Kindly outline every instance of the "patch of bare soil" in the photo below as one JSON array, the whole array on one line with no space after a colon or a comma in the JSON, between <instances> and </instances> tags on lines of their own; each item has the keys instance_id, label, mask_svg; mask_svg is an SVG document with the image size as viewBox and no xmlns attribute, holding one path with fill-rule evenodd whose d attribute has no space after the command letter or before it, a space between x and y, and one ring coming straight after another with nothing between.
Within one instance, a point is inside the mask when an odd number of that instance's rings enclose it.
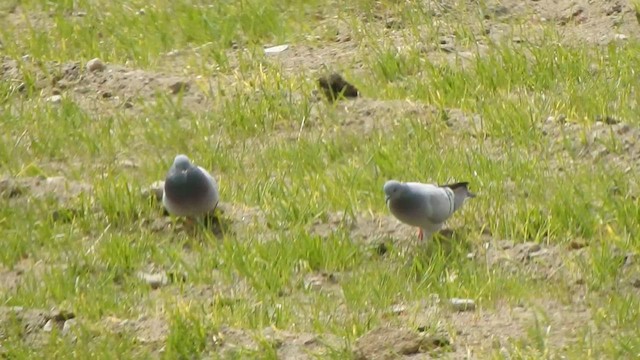
<instances>
[{"instance_id":1,"label":"patch of bare soil","mask_svg":"<svg viewBox=\"0 0 640 360\"><path fill-rule=\"evenodd\" d=\"M52 331L54 327L63 332L63 334L68 332L75 321L75 314L66 311L54 310L49 311L38 309L30 309L16 306L12 307L0 307L0 340L10 336L19 336L21 340L31 345L36 347L44 344L48 332Z\"/></svg>"},{"instance_id":2,"label":"patch of bare soil","mask_svg":"<svg viewBox=\"0 0 640 360\"><path fill-rule=\"evenodd\" d=\"M446 336L440 335L429 335L425 333L405 328L398 327L382 326L372 330L358 339L355 343L353 354L354 358L358 360L367 360L400 359L404 358L417 359L427 359L431 358L430 353L441 352L450 345L450 341Z\"/></svg>"},{"instance_id":3,"label":"patch of bare soil","mask_svg":"<svg viewBox=\"0 0 640 360\"><path fill-rule=\"evenodd\" d=\"M179 98L183 106L195 111L206 109L208 96L199 89L195 79L184 76L149 72L141 70L135 70L116 65L107 64L105 69L90 71L85 65L78 62L74 63L59 64L53 63L37 66L28 60L21 63L15 60L5 58L2 62L2 71L1 78L12 83L19 92L26 90L27 85L23 76L24 69L31 72L35 78L33 86L35 91L51 101L56 94L62 98L69 98L86 111L90 112L107 111L134 111L138 108L152 104L157 100L168 99L175 101Z\"/></svg>"},{"instance_id":4,"label":"patch of bare soil","mask_svg":"<svg viewBox=\"0 0 640 360\"><path fill-rule=\"evenodd\" d=\"M140 343L145 344L155 345L159 348L163 345L169 333L169 325L164 319L156 317L147 316L143 316L137 319L121 319L111 316L103 319L102 324L111 331L117 333L123 333L132 334Z\"/></svg>"},{"instance_id":5,"label":"patch of bare soil","mask_svg":"<svg viewBox=\"0 0 640 360\"><path fill-rule=\"evenodd\" d=\"M566 152L573 155L579 159L583 159L615 166L622 170L629 171L640 163L640 144L637 140L640 136L640 128L620 121L611 117L606 117L589 125L583 125L566 121L562 115L557 118L549 117L542 125L542 129L552 140L552 152Z\"/></svg>"},{"instance_id":6,"label":"patch of bare soil","mask_svg":"<svg viewBox=\"0 0 640 360\"><path fill-rule=\"evenodd\" d=\"M55 199L60 203L64 203L78 196L82 193L89 193L93 188L88 184L72 181L60 176L54 177L50 177L38 176L40 177L17 178L5 177L0 180L0 197L7 199L19 199L24 197L39 198L51 197Z\"/></svg>"},{"instance_id":7,"label":"patch of bare soil","mask_svg":"<svg viewBox=\"0 0 640 360\"><path fill-rule=\"evenodd\" d=\"M344 349L344 344L338 337L328 334L320 334L294 333L275 329L270 327L266 328L261 331L249 331L224 327L220 330L217 337L219 349L216 352L224 357L231 356L235 353L242 353L242 350L257 351L261 349L260 342L267 342L270 346L276 350L278 359L314 359L325 356L336 350Z\"/></svg>"},{"instance_id":8,"label":"patch of bare soil","mask_svg":"<svg viewBox=\"0 0 640 360\"><path fill-rule=\"evenodd\" d=\"M340 349L344 347L341 340L336 336L324 334L295 333L268 328L256 331L233 328L224 326L207 334L208 341L205 352L214 358L221 356L225 358L241 355L246 355L261 351L266 344L271 348L276 350L279 359L314 359L336 349ZM157 350L163 348L170 331L168 322L162 318L144 316L138 319L122 319L110 317L104 319L103 324L106 328L115 333L132 334L141 344L146 344Z\"/></svg>"},{"instance_id":9,"label":"patch of bare soil","mask_svg":"<svg viewBox=\"0 0 640 360\"><path fill-rule=\"evenodd\" d=\"M35 260L28 258L19 261L10 268L0 266L0 293L9 294L16 290L22 282L25 275L32 274L37 277L43 274L46 270L45 262Z\"/></svg>"},{"instance_id":10,"label":"patch of bare soil","mask_svg":"<svg viewBox=\"0 0 640 360\"><path fill-rule=\"evenodd\" d=\"M603 45L615 40L623 40L630 37L638 38L640 34L640 28L631 1L625 0L604 1L572 0L545 0L524 2L515 0L507 0L494 3L490 6L500 9L503 19L509 19L510 17L532 15L530 25L534 27L536 23L553 23L557 25L565 43L576 45L581 42L594 43Z\"/></svg>"},{"instance_id":11,"label":"patch of bare soil","mask_svg":"<svg viewBox=\"0 0 640 360\"><path fill-rule=\"evenodd\" d=\"M508 351L514 342L521 341L526 343L531 341L531 334L537 332L543 334L549 347L556 351L576 340L580 334L576 333L591 325L591 314L584 302L576 302L569 304L561 304L557 301L545 299L513 307L505 304L494 309L477 309L473 311L461 311L448 306L443 306L437 298L436 301L428 300L412 304L396 304L390 310L387 320L391 323L402 327L403 338L411 340L406 348L411 352L430 352L436 350L454 358L466 358L470 354L477 356L486 355L496 350ZM394 350L395 344L402 344L401 340L386 342L378 339L377 345L367 345L364 351L356 346L356 351L364 352L367 359L383 358L392 351L402 355L404 346ZM372 331L378 338L393 337L392 333L400 331L385 325ZM417 345L421 343L427 339L428 350L420 351ZM368 339L369 334L363 336L362 342L366 344Z\"/></svg>"}]
</instances>

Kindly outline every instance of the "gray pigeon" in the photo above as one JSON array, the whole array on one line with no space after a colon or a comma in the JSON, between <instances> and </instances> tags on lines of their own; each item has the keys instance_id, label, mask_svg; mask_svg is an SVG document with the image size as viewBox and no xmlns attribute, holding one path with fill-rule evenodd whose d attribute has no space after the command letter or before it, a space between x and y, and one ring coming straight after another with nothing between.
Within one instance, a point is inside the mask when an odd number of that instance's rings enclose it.
<instances>
[{"instance_id":1,"label":"gray pigeon","mask_svg":"<svg viewBox=\"0 0 640 360\"><path fill-rule=\"evenodd\" d=\"M176 156L173 163L166 176L162 201L163 205L168 212L173 215L193 218L214 211L219 201L218 185L214 178L207 171L201 167L193 165L187 156L181 154Z\"/></svg>"},{"instance_id":2,"label":"gray pigeon","mask_svg":"<svg viewBox=\"0 0 640 360\"><path fill-rule=\"evenodd\" d=\"M457 210L461 207L467 198L472 198L477 196L468 190L468 182L463 182L445 185L426 184L413 182L404 183L394 180L388 180L383 187L386 195L386 202L392 214L403 223L419 228L418 238L423 240L425 232L428 238L441 229L445 221Z\"/></svg>"}]
</instances>

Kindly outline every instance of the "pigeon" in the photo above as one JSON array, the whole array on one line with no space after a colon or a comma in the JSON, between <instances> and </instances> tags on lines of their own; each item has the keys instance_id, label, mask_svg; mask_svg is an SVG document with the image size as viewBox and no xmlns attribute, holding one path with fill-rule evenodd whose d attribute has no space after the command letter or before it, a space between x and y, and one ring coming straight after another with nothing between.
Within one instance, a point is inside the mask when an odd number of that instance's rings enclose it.
<instances>
[{"instance_id":1,"label":"pigeon","mask_svg":"<svg viewBox=\"0 0 640 360\"><path fill-rule=\"evenodd\" d=\"M181 154L176 156L173 163L166 176L164 186L162 201L163 205L168 212L173 215L191 218L197 217L214 211L218 204L219 199L218 184L208 171L201 167L193 165L190 160L186 155Z\"/></svg>"},{"instance_id":2,"label":"pigeon","mask_svg":"<svg viewBox=\"0 0 640 360\"><path fill-rule=\"evenodd\" d=\"M418 237L422 241L426 232L428 238L441 229L445 221L464 204L465 200L477 196L468 190L468 182L462 182L444 185L427 184L414 182L401 182L394 180L388 180L383 187L386 197L386 203L392 214L403 223L419 228Z\"/></svg>"}]
</instances>

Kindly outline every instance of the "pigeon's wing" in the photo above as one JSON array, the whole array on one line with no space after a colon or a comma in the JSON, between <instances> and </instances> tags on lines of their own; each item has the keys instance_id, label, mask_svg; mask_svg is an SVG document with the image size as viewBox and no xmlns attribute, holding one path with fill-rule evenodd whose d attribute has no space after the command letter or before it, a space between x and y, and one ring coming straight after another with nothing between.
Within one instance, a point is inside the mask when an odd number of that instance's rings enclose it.
<instances>
[{"instance_id":1,"label":"pigeon's wing","mask_svg":"<svg viewBox=\"0 0 640 360\"><path fill-rule=\"evenodd\" d=\"M455 196L454 199L454 211L459 209L467 198L473 198L477 195L468 190L469 182L460 182L452 184L441 185L439 186L443 188L448 188L452 190Z\"/></svg>"},{"instance_id":2,"label":"pigeon's wing","mask_svg":"<svg viewBox=\"0 0 640 360\"><path fill-rule=\"evenodd\" d=\"M407 183L412 193L424 199L426 204L423 216L431 223L436 224L442 223L450 217L455 210L454 192L450 189L437 186L433 184L413 183Z\"/></svg>"},{"instance_id":3,"label":"pigeon's wing","mask_svg":"<svg viewBox=\"0 0 640 360\"><path fill-rule=\"evenodd\" d=\"M210 173L205 169L199 166L198 165L198 169L205 174L210 181L211 184L217 193L218 190L218 185L216 181Z\"/></svg>"}]
</instances>

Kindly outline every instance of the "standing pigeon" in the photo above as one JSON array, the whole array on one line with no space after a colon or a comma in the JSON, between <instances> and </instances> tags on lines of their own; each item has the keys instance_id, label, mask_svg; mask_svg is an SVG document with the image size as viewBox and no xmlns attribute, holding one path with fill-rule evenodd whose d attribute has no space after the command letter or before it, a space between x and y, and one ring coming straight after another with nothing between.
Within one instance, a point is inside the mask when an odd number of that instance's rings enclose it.
<instances>
[{"instance_id":1,"label":"standing pigeon","mask_svg":"<svg viewBox=\"0 0 640 360\"><path fill-rule=\"evenodd\" d=\"M463 182L439 186L434 184L427 184L412 182L403 183L395 180L385 182L384 189L387 204L392 214L403 223L419 228L418 238L422 241L425 232L428 238L441 229L445 221L457 210L461 207L466 199L477 196L467 190L468 182Z\"/></svg>"},{"instance_id":2,"label":"standing pigeon","mask_svg":"<svg viewBox=\"0 0 640 360\"><path fill-rule=\"evenodd\" d=\"M173 215L193 218L215 210L219 200L218 185L211 175L206 170L201 167L193 165L190 160L186 155L181 154L176 156L173 163L166 176L162 201L163 205L168 212Z\"/></svg>"}]
</instances>

